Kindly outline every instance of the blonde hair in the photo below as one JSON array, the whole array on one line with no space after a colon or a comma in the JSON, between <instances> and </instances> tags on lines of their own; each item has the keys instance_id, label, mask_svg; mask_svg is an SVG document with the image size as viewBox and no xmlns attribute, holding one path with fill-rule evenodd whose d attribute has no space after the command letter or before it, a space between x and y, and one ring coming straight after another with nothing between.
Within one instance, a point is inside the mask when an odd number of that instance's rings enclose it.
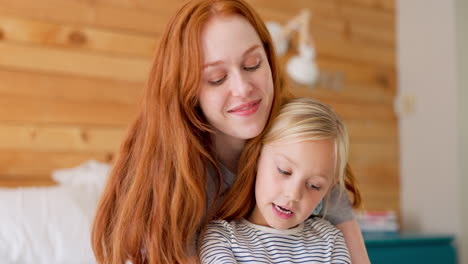
<instances>
[{"instance_id":1,"label":"blonde hair","mask_svg":"<svg viewBox=\"0 0 468 264\"><path fill-rule=\"evenodd\" d=\"M349 142L347 129L339 116L326 104L310 98L296 98L286 103L282 108L279 114L274 120L272 126L263 138L262 144L264 145L273 143L279 141L287 141L289 143L313 140L317 140L334 139L336 162L335 167L335 177L333 180L339 184L340 189L344 189L345 185L344 180L344 174L349 152Z\"/></svg>"},{"instance_id":2,"label":"blonde hair","mask_svg":"<svg viewBox=\"0 0 468 264\"><path fill-rule=\"evenodd\" d=\"M257 169L256 161L259 157L263 146L280 140L297 141L331 139L335 139L335 152L337 156L336 163L336 172L335 179L340 189L340 193L346 188L353 194L354 198L352 205L357 208L361 203L361 197L351 170L347 163L348 159L349 145L348 132L341 118L334 112L330 106L310 98L296 98L288 101L283 105L278 114L267 127L263 137L258 143L242 153L239 164L239 172L233 185L230 190L226 195L224 202L219 209L217 213L217 217L229 221L245 217L252 211L255 205L254 190L255 180Z\"/></svg>"}]
</instances>

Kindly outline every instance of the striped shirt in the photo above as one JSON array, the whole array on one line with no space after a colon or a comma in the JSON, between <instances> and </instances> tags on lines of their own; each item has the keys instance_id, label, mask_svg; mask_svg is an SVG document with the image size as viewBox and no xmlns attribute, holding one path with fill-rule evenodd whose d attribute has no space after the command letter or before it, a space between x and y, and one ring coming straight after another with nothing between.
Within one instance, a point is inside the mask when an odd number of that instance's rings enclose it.
<instances>
[{"instance_id":1,"label":"striped shirt","mask_svg":"<svg viewBox=\"0 0 468 264\"><path fill-rule=\"evenodd\" d=\"M348 251L342 233L327 221L320 218L307 219L305 222L294 228L286 230L280 230L253 224L244 219L229 222L222 220L212 221L209 225L202 242L201 247L200 258L202 263L347 263L351 263Z\"/></svg>"}]
</instances>

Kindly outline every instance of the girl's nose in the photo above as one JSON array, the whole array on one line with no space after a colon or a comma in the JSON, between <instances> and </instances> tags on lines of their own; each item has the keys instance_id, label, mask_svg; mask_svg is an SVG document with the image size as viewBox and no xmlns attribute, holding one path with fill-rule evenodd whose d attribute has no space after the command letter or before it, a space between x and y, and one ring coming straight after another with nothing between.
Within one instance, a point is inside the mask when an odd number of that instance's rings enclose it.
<instances>
[{"instance_id":1,"label":"girl's nose","mask_svg":"<svg viewBox=\"0 0 468 264\"><path fill-rule=\"evenodd\" d=\"M289 201L296 202L300 201L302 197L303 193L303 185L299 183L291 182L285 186L285 196Z\"/></svg>"}]
</instances>

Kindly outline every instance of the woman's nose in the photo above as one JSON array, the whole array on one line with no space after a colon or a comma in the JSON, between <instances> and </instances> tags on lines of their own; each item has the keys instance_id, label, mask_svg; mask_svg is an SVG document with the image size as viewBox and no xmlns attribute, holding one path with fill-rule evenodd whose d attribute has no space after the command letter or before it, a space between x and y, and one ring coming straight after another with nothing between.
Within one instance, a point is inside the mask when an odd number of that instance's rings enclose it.
<instances>
[{"instance_id":1,"label":"woman's nose","mask_svg":"<svg viewBox=\"0 0 468 264\"><path fill-rule=\"evenodd\" d=\"M238 73L234 74L234 82L230 85L232 85L231 90L233 96L240 97L247 97L253 89L252 85L249 81L248 77L241 73Z\"/></svg>"}]
</instances>

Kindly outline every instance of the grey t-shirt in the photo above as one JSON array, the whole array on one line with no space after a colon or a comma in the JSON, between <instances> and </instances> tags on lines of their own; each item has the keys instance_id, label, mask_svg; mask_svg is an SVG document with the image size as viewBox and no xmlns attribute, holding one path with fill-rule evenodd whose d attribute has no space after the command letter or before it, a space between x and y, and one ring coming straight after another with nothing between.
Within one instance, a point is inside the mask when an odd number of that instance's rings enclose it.
<instances>
[{"instance_id":1,"label":"grey t-shirt","mask_svg":"<svg viewBox=\"0 0 468 264\"><path fill-rule=\"evenodd\" d=\"M338 186L335 186L331 191L329 200L326 211L325 218L329 221L335 226L344 222L354 219L354 215L352 207L347 192L343 192L341 196ZM214 169L210 166L208 167L207 188L207 207L211 205L217 190L216 187L216 174ZM221 188L221 198L226 191L231 187L237 175L219 163L222 181ZM218 206L220 201L219 200L217 204Z\"/></svg>"}]
</instances>

